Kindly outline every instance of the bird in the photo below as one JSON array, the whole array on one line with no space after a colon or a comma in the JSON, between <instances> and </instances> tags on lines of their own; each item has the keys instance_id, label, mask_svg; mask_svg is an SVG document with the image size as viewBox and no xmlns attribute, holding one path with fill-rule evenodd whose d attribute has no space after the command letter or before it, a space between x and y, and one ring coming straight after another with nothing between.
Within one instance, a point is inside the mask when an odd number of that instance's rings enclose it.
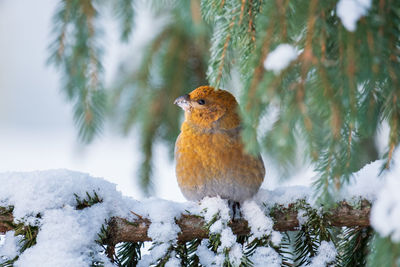
<instances>
[{"instance_id":1,"label":"bird","mask_svg":"<svg viewBox=\"0 0 400 267\"><path fill-rule=\"evenodd\" d=\"M175 158L176 164L175 168L177 180L181 191L185 198L191 201L199 201L205 197L218 197L228 200L229 205L234 208L235 214L235 206L240 209L240 203L253 197L258 191L264 179L265 169L263 161L260 155L253 155L246 152L241 135L242 128L239 113L239 106L234 96L226 90L216 89L210 86L202 86L178 98L173 102L184 110L184 120L181 126L181 131L175 143Z\"/></svg>"}]
</instances>

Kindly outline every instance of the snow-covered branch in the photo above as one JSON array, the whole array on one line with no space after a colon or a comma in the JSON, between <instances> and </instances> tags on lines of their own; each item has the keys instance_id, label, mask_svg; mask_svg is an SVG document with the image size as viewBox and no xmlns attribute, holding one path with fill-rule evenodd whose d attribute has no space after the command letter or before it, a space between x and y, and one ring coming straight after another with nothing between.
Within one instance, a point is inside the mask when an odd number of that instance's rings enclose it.
<instances>
[{"instance_id":1,"label":"snow-covered branch","mask_svg":"<svg viewBox=\"0 0 400 267\"><path fill-rule=\"evenodd\" d=\"M116 244L120 242L130 242L151 241L151 238L147 235L147 231L151 223L149 219L140 217L132 222L125 219L117 217L113 217L108 224L109 244ZM360 208L355 208L344 202L338 203L337 207L330 210L327 219L331 226L346 226L350 227L357 226L366 227L370 225L369 219L370 211L370 205L368 201L362 201ZM183 214L176 222L182 231L178 235L178 241L188 241L197 238L208 238L208 232L206 228L204 219L196 215L191 215ZM277 231L291 231L299 228L298 212L289 205L289 208L283 208L270 215L274 221L273 229ZM228 225L232 228L233 233L237 235L247 235L251 232L246 220L241 219L232 222Z\"/></svg>"},{"instance_id":2,"label":"snow-covered branch","mask_svg":"<svg viewBox=\"0 0 400 267\"><path fill-rule=\"evenodd\" d=\"M344 226L369 229L371 218L371 226L393 222L391 229L397 230L397 220L380 220L390 216L382 213L387 210L393 210L392 200L384 196L393 194L386 193L376 201L376 192L382 187L370 181L373 177L371 169L378 170L379 162L367 166L356 175L361 184L353 183L342 189L336 200L336 204L329 208L320 206L313 200L311 188L299 186L283 187L271 191L262 189L253 199L241 204L242 219L231 222L227 201L220 198L205 198L200 203L191 202L179 203L156 198L151 198L140 201L124 196L116 190L116 186L102 179L79 173L63 170L23 173L0 173L0 233L8 232L2 238L5 242L0 248L0 255L3 259L15 262L22 266L55 266L54 259L62 266L72 261L71 266L87 266L95 262L121 261L119 249L123 246L131 251L136 250L142 266L148 266L160 260L178 260L176 253L185 253L180 249L185 248L193 255L199 255L200 260L213 259L222 261L228 257L237 263L244 257L249 257L254 262L269 255L276 258L278 267L282 259L273 248L279 247L285 236L279 233L284 231L299 230L296 234L300 243L303 235L308 241L311 236L319 235L322 241L331 240L328 229ZM152 253L140 256L141 241L152 241ZM374 210L370 203L384 207L379 215L374 217ZM248 243L242 244L237 242L237 236L245 236ZM395 190L399 187L395 179L388 189ZM216 249L210 250L210 245Z\"/></svg>"},{"instance_id":3,"label":"snow-covered branch","mask_svg":"<svg viewBox=\"0 0 400 267\"><path fill-rule=\"evenodd\" d=\"M150 219L139 216L134 220L129 220L119 217L112 217L108 224L108 236L107 243L114 245L120 242L140 242L152 240L147 233L151 223ZM337 206L328 211L326 219L329 224L333 226L349 226L347 227L358 226L365 227L370 225L369 217L370 213L370 205L368 201L362 201L360 207L354 208L346 202L340 202ZM181 230L178 236L178 241L188 241L197 238L208 238L208 232L205 226L205 222L203 218L197 215L182 214L176 222ZM299 229L298 211L294 208L295 204L291 204L288 208L281 207L273 210L271 213L271 217L274 221L273 229L277 231L290 231ZM4 232L12 230L13 215L6 209L0 206L0 232ZM237 235L248 235L250 231L246 220L242 219L231 222L229 225L232 229L233 233Z\"/></svg>"}]
</instances>

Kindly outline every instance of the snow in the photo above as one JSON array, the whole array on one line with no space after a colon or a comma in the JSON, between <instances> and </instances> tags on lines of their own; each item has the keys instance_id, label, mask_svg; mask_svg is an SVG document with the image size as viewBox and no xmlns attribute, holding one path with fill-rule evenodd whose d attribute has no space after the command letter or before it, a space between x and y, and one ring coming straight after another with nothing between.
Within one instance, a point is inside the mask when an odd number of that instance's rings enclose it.
<instances>
[{"instance_id":1,"label":"snow","mask_svg":"<svg viewBox=\"0 0 400 267\"><path fill-rule=\"evenodd\" d=\"M236 235L234 235L231 229L232 228L226 227L221 231L221 235L220 239L221 243L220 247L218 248L221 252L226 248L231 248L236 242Z\"/></svg>"},{"instance_id":2,"label":"snow","mask_svg":"<svg viewBox=\"0 0 400 267\"><path fill-rule=\"evenodd\" d=\"M311 188L303 186L286 186L284 187L279 187L272 191L264 189L260 189L258 193L255 197L256 202L261 205L261 204L265 203L268 207L272 207L276 205L281 205L288 208L288 205L302 199L306 200L307 203L313 203L312 192Z\"/></svg>"},{"instance_id":3,"label":"snow","mask_svg":"<svg viewBox=\"0 0 400 267\"><path fill-rule=\"evenodd\" d=\"M223 222L226 222L230 220L230 210L226 200L222 199L219 197L205 197L200 203L199 207L200 211L206 222L209 222L214 218L215 214L218 214L220 218ZM194 212L199 212L199 210L194 210Z\"/></svg>"},{"instance_id":4,"label":"snow","mask_svg":"<svg viewBox=\"0 0 400 267\"><path fill-rule=\"evenodd\" d=\"M41 227L37 237L37 244L21 254L14 266L88 266L92 261L92 252L101 249L93 241L97 239L101 227L105 220L112 216L132 217L129 210L139 203L123 197L120 192L116 191L116 185L99 178L93 178L86 174L64 170L54 170L23 173L0 173L0 182L2 186L0 190L0 206L14 206L14 222L23 222ZM104 201L82 210L75 209L76 202L74 192L83 200L86 196L86 192L93 194L94 190ZM40 214L40 219L35 215Z\"/></svg>"},{"instance_id":5,"label":"snow","mask_svg":"<svg viewBox=\"0 0 400 267\"><path fill-rule=\"evenodd\" d=\"M100 248L92 241L97 238L97 234L107 215L105 214L106 210L102 207L98 206L93 208L89 208L79 211L70 206L65 206L64 208L55 210L49 210L45 212L41 223L41 227L37 237L37 244L24 252L16 263L17 266L90 266L92 261L91 254L95 251L101 252ZM95 253L96 260L99 253Z\"/></svg>"},{"instance_id":6,"label":"snow","mask_svg":"<svg viewBox=\"0 0 400 267\"><path fill-rule=\"evenodd\" d=\"M175 218L178 219L183 211L184 206L179 204L157 198L153 198L145 202L146 208L148 215L145 217L149 218L152 223L148 230L148 236L155 242L170 242L176 239L180 229L175 223Z\"/></svg>"},{"instance_id":7,"label":"snow","mask_svg":"<svg viewBox=\"0 0 400 267\"><path fill-rule=\"evenodd\" d=\"M271 241L274 246L279 246L281 242L282 238L282 236L280 232L274 231L273 231L271 235Z\"/></svg>"},{"instance_id":8,"label":"snow","mask_svg":"<svg viewBox=\"0 0 400 267\"><path fill-rule=\"evenodd\" d=\"M400 151L398 148L394 155L394 161L395 163L391 170L387 172L385 181L382 187L378 192L376 201L372 207L371 214L371 224L376 231L382 236L385 237L390 236L393 242L400 242L400 196L399 192L400 186L400 181L399 177L400 171Z\"/></svg>"},{"instance_id":9,"label":"snow","mask_svg":"<svg viewBox=\"0 0 400 267\"><path fill-rule=\"evenodd\" d=\"M324 267L329 265L327 264L334 261L337 254L336 248L332 242L322 241L318 249L316 256L311 259L311 263L306 266L311 267Z\"/></svg>"},{"instance_id":10,"label":"snow","mask_svg":"<svg viewBox=\"0 0 400 267\"><path fill-rule=\"evenodd\" d=\"M340 0L337 5L337 14L341 20L344 27L349 31L353 32L356 30L357 22L361 17L366 15L368 11L371 6L372 1L370 0Z\"/></svg>"},{"instance_id":11,"label":"snow","mask_svg":"<svg viewBox=\"0 0 400 267\"><path fill-rule=\"evenodd\" d=\"M273 223L271 219L264 214L264 213L258 205L253 201L245 201L242 205L241 210L244 218L248 221L251 232L255 238L260 238L264 236L265 235L270 235L272 232Z\"/></svg>"},{"instance_id":12,"label":"snow","mask_svg":"<svg viewBox=\"0 0 400 267\"><path fill-rule=\"evenodd\" d=\"M181 267L181 265L180 260L175 257L175 255L174 253L165 265L165 267Z\"/></svg>"},{"instance_id":13,"label":"snow","mask_svg":"<svg viewBox=\"0 0 400 267\"><path fill-rule=\"evenodd\" d=\"M386 177L386 173L381 173L381 168L384 162L381 160L377 160L366 165L358 171L352 174L348 183L343 185L337 197L337 201L346 201L350 203L354 203L363 198L373 202L377 199L377 192L383 187ZM260 189L258 193L254 198L258 205L265 204L266 208L271 208L277 205L281 205L287 208L289 204L296 202L299 200L303 200L312 206L315 204L312 188L304 186L281 186L283 187L278 187L273 190ZM395 162L400 161L400 155L397 159L395 155L394 160ZM400 170L394 170L393 173L400 173ZM298 217L299 221L305 221ZM302 216L300 213L298 216Z\"/></svg>"},{"instance_id":14,"label":"snow","mask_svg":"<svg viewBox=\"0 0 400 267\"><path fill-rule=\"evenodd\" d=\"M243 247L241 244L235 243L231 248L229 252L229 257L230 261L233 266L238 266L240 265L243 254Z\"/></svg>"},{"instance_id":15,"label":"snow","mask_svg":"<svg viewBox=\"0 0 400 267\"><path fill-rule=\"evenodd\" d=\"M95 178L91 177L87 174L65 170L52 170L48 171L0 173L0 183L3 185L0 188L0 205L5 206L14 206L13 214L16 221L28 219L30 217L35 217L36 214L43 213L48 210L62 208L66 205L74 206L76 202L74 194L76 194L83 200L86 196L87 191L90 195L95 191L103 198L103 202L107 204L109 209L113 210L113 214L118 215L125 214L124 210L128 209L127 205L131 204L138 201L129 200L123 197L122 194L116 191L116 185L109 182L101 178Z\"/></svg>"},{"instance_id":16,"label":"snow","mask_svg":"<svg viewBox=\"0 0 400 267\"><path fill-rule=\"evenodd\" d=\"M192 204L194 203L188 203L182 204L155 198L151 198L142 202L142 211L139 213L142 214L152 222L149 227L147 233L154 243L150 253L142 256L138 263L138 266L149 266L154 263L159 259L165 256L168 250L171 246L176 244L177 236L180 231L179 226L175 223L175 219L179 219L180 215L187 209L193 209ZM166 266L175 266L176 262L174 253L172 253Z\"/></svg>"},{"instance_id":17,"label":"snow","mask_svg":"<svg viewBox=\"0 0 400 267\"><path fill-rule=\"evenodd\" d=\"M196 254L199 258L200 265L207 267L214 266L223 266L225 259L225 255L222 253L218 253L216 254L208 249L209 241L208 239L203 239L197 249ZM239 266L241 262L243 255L243 248L241 244L234 242L232 246L229 250L229 258L232 266Z\"/></svg>"},{"instance_id":18,"label":"snow","mask_svg":"<svg viewBox=\"0 0 400 267\"><path fill-rule=\"evenodd\" d=\"M207 247L209 243L208 239L203 239L200 244L197 248L196 255L198 255L199 259L200 264L206 267L213 266L215 263L215 254L211 251Z\"/></svg>"},{"instance_id":19,"label":"snow","mask_svg":"<svg viewBox=\"0 0 400 267\"><path fill-rule=\"evenodd\" d=\"M275 74L279 74L282 70L289 66L290 63L297 58L298 54L298 53L297 49L293 46L289 44L281 44L277 47L269 54L264 62L264 66L266 70L272 70Z\"/></svg>"},{"instance_id":20,"label":"snow","mask_svg":"<svg viewBox=\"0 0 400 267\"><path fill-rule=\"evenodd\" d=\"M20 237L18 236L14 236L15 232L16 231L10 231L5 234L5 241L3 245L1 246L0 247L0 257L3 256L8 257L6 258L13 259L18 253L18 243L20 239ZM1 262L1 257L0 259L0 264Z\"/></svg>"},{"instance_id":21,"label":"snow","mask_svg":"<svg viewBox=\"0 0 400 267\"><path fill-rule=\"evenodd\" d=\"M259 247L257 248L256 248L255 252L250 258L253 263L253 267L262 267L266 266L271 267L280 267L282 262L282 260L279 255L275 250L270 247Z\"/></svg>"},{"instance_id":22,"label":"snow","mask_svg":"<svg viewBox=\"0 0 400 267\"><path fill-rule=\"evenodd\" d=\"M143 255L138 263L137 267L146 267L151 266L151 264L155 262L159 259L163 257L170 246L170 244L166 243L161 243L163 244L159 244L151 248L151 250L149 254Z\"/></svg>"},{"instance_id":23,"label":"snow","mask_svg":"<svg viewBox=\"0 0 400 267\"><path fill-rule=\"evenodd\" d=\"M125 197L116 189L116 185L101 178L91 177L87 174L65 170L52 170L48 171L0 173L0 206L14 206L13 214L15 222L22 222L27 224L40 226L40 230L37 237L37 244L21 254L14 266L87 266L91 264L94 256L96 260L109 261L100 254L101 248L94 242L97 238L102 225L112 216L120 216L131 220L136 217L130 212L132 210L144 217L148 218L153 222L149 228L148 234L156 242L166 242L164 246L159 246L152 251L152 260L160 255L164 255L171 242L176 240L177 234L180 230L175 221L185 209L190 208L190 203L182 204L154 198L141 202ZM76 209L76 200L74 193L82 200L86 198L86 193L93 195L95 191L102 200L102 202L80 210ZM12 235L13 231L6 234L5 243L1 247L1 255L11 256L15 250L15 239Z\"/></svg>"},{"instance_id":24,"label":"snow","mask_svg":"<svg viewBox=\"0 0 400 267\"><path fill-rule=\"evenodd\" d=\"M383 187L384 176L380 178L381 168L384 163L382 160L378 160L371 163L367 164L360 170L352 175L349 183L343 186L343 187L337 200L346 200L352 202L359 199L361 196L371 202L375 202L377 195L377 190Z\"/></svg>"}]
</instances>

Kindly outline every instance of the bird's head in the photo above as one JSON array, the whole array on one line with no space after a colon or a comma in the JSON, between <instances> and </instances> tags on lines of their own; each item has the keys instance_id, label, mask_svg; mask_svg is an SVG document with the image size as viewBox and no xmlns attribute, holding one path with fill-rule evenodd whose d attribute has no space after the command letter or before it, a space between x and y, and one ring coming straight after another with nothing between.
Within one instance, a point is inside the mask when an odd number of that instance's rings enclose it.
<instances>
[{"instance_id":1,"label":"bird's head","mask_svg":"<svg viewBox=\"0 0 400 267\"><path fill-rule=\"evenodd\" d=\"M195 126L207 129L218 128L229 130L238 127L240 123L240 120L237 111L238 105L234 96L225 90L216 90L212 87L208 86L203 86L194 90L190 93L179 97L173 102L185 111L185 122L186 122Z\"/></svg>"}]
</instances>

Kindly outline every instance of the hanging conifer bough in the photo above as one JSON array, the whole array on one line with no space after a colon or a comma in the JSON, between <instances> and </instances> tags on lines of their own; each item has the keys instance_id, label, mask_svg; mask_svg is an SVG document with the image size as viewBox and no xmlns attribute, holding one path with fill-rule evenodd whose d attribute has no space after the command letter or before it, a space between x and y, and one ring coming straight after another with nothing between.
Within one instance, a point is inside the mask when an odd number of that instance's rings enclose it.
<instances>
[{"instance_id":1,"label":"hanging conifer bough","mask_svg":"<svg viewBox=\"0 0 400 267\"><path fill-rule=\"evenodd\" d=\"M49 48L51 52L50 61L63 72L64 92L74 104L74 116L82 141L91 141L101 130L106 114L106 107L110 107L110 116L119 123L122 132L127 133L134 125L140 134L143 157L139 179L143 189L147 194L151 193L153 143L165 140L172 151L179 129L180 111L172 103L173 99L201 85L209 84L215 87L230 90L233 75L239 75L243 126L243 139L250 153L264 152L280 170L289 170L299 154L315 166L313 193L320 210L304 202L293 204L304 215L305 221L297 231L284 232L280 246L275 246L271 235L256 237L242 236L241 246L229 245L212 226L221 216L206 221L210 235L206 242L196 239L185 243L169 242L166 257L157 262L157 266L164 266L169 259L180 258L182 266L200 266L197 253L218 255L223 266L253 266L250 255L257 255L257 259L277 253L285 266L298 266L308 264L315 266L333 264L341 266L399 266L400 246L397 239L378 235L371 226L339 227L330 225L326 219L343 189L355 178L353 174L370 162L379 158L373 139L382 125L388 124L389 136L385 154L381 156L382 174L389 172L393 165L394 151L399 142L400 106L400 1L390 0L312 0L307 2L283 0L253 0L151 1L151 8L157 17L167 16L167 20L143 50L137 66L132 67L127 59L117 77L118 82L109 90L105 90L103 76L100 14L111 7L121 26L121 40L128 41L134 31L133 20L136 15L133 0L118 0L106 5L104 1L88 0L62 0L55 15L54 41ZM141 243L126 243L117 247L119 263L124 266L134 266L140 257ZM273 121L273 126L262 133L264 118ZM219 230L230 232L227 222L223 221ZM333 256L328 253L333 245L337 253Z\"/></svg>"}]
</instances>

